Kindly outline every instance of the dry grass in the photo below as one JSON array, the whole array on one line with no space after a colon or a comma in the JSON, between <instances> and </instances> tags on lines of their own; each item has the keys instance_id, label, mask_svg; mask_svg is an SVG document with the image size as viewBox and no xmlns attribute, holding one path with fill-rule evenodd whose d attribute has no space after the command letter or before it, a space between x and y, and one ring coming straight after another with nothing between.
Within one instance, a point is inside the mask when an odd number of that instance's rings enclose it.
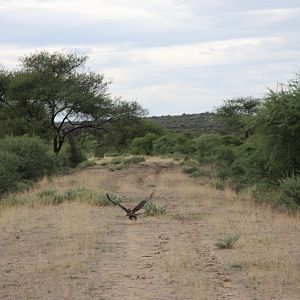
<instances>
[{"instance_id":1,"label":"dry grass","mask_svg":"<svg viewBox=\"0 0 300 300\"><path fill-rule=\"evenodd\" d=\"M300 292L300 215L289 216L266 207L256 206L247 195L242 198L228 189L221 191L214 190L204 179L189 178L171 161L149 157L146 162L128 169L111 172L100 165L83 171L49 180L45 179L32 189L20 196L30 200L27 205L16 207L1 207L0 212L1 270L5 270L0 277L0 298L7 299L118 299L141 299L140 289L144 289L143 299L164 299L168 297L174 299L296 299ZM158 218L141 216L136 224L122 217L124 212L115 207L103 207L91 206L85 200L46 206L38 201L37 196L42 190L53 189L60 194L83 186L97 192L108 191L121 196L126 205L132 205L154 191L154 202L160 207L166 206L167 214ZM231 250L219 249L213 245L225 235L239 235L239 239ZM127 265L135 266L132 270ZM17 290L13 284L18 284Z\"/></svg>"}]
</instances>

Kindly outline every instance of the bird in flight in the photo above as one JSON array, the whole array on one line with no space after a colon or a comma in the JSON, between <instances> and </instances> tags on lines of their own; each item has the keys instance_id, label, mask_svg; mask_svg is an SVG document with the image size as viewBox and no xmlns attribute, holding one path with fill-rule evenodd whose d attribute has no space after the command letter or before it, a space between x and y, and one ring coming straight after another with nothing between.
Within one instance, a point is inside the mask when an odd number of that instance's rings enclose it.
<instances>
[{"instance_id":1,"label":"bird in flight","mask_svg":"<svg viewBox=\"0 0 300 300\"><path fill-rule=\"evenodd\" d=\"M153 193L151 195L144 200L143 200L132 209L124 207L124 206L119 203L115 202L112 200L110 198L108 194L106 194L109 201L116 205L117 205L121 208L126 212L126 217L127 215L129 219L132 220L134 219L136 222L137 218L138 213L137 215L136 213L141 209L142 209L145 204L152 199Z\"/></svg>"}]
</instances>

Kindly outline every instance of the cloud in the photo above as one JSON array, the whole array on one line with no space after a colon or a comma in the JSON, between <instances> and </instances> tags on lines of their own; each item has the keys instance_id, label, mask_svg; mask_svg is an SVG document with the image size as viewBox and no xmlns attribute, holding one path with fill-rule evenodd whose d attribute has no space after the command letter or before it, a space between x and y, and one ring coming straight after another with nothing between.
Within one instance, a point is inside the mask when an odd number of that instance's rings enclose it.
<instances>
[{"instance_id":1,"label":"cloud","mask_svg":"<svg viewBox=\"0 0 300 300\"><path fill-rule=\"evenodd\" d=\"M294 76L294 73L300 70L300 38L298 32L300 25L300 6L298 0L279 1L271 0L262 1L218 0L151 0L27 0L0 0L0 52L1 64L10 68L16 66L18 58L30 53L46 49L50 51L61 50L67 52L77 50L90 56L88 67L113 79L112 91L114 95L137 100L150 109L151 114L161 114L191 112L199 112L212 109L226 98L248 95L263 96L267 87L274 87L278 81L283 82Z\"/></svg>"}]
</instances>

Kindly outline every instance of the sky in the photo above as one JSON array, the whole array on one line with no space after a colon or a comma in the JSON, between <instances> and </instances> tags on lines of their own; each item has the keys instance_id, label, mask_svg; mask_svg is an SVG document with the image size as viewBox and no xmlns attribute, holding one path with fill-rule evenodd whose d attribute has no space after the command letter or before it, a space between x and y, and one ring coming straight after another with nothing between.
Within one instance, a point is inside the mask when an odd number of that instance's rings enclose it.
<instances>
[{"instance_id":1,"label":"sky","mask_svg":"<svg viewBox=\"0 0 300 300\"><path fill-rule=\"evenodd\" d=\"M296 76L300 71L300 0L254 0L250 1L238 0L78 0L0 0L0 64L8 69L15 68L18 64L19 58L42 50L70 52L76 51L89 56L88 69L105 74L106 78L113 81L110 90L113 96L136 101L149 110L149 115L174 115L186 113L199 113L213 110L222 104L224 100L242 96L264 97L270 89L276 89L277 83L285 83Z\"/></svg>"}]
</instances>

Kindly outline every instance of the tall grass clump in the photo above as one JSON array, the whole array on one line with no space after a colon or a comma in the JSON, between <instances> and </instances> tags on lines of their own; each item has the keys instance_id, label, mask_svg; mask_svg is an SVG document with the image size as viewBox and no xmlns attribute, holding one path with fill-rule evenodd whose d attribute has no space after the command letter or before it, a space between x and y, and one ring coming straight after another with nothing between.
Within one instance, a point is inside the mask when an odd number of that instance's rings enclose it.
<instances>
[{"instance_id":1,"label":"tall grass clump","mask_svg":"<svg viewBox=\"0 0 300 300\"><path fill-rule=\"evenodd\" d=\"M37 194L38 200L38 202L45 205L49 205L52 204L56 205L60 204L64 202L64 198L63 195L58 194L56 190L52 189L47 189L42 191Z\"/></svg>"},{"instance_id":2,"label":"tall grass clump","mask_svg":"<svg viewBox=\"0 0 300 300\"><path fill-rule=\"evenodd\" d=\"M280 200L281 204L282 204L288 208L290 208L295 209L293 208L299 209L300 207L300 177L299 175L297 176L289 177L285 179L280 181L280 187L281 195Z\"/></svg>"},{"instance_id":3,"label":"tall grass clump","mask_svg":"<svg viewBox=\"0 0 300 300\"><path fill-rule=\"evenodd\" d=\"M157 216L166 214L166 207L161 207L155 206L157 205L152 202L148 202L145 206L144 208L145 210L145 215L148 216Z\"/></svg>"}]
</instances>

